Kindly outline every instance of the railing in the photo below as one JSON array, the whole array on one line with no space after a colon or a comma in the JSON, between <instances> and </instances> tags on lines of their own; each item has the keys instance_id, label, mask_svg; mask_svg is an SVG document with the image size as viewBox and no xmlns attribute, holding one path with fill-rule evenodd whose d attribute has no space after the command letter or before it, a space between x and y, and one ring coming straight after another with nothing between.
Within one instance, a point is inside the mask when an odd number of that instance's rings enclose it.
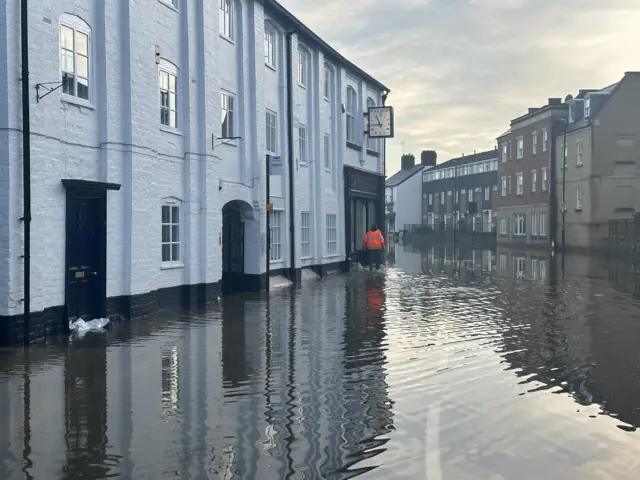
<instances>
[{"instance_id":1,"label":"railing","mask_svg":"<svg viewBox=\"0 0 640 480\"><path fill-rule=\"evenodd\" d=\"M636 239L640 239L640 217L633 219L613 220L609 220L609 238Z\"/></svg>"},{"instance_id":2,"label":"railing","mask_svg":"<svg viewBox=\"0 0 640 480\"><path fill-rule=\"evenodd\" d=\"M440 222L430 225L425 224L417 225L405 225L404 229L413 234L420 235L451 235L455 234L469 235L473 234L478 235L496 236L496 222L486 223L475 222L475 227L470 223L462 222L455 224L451 221L447 222Z\"/></svg>"}]
</instances>

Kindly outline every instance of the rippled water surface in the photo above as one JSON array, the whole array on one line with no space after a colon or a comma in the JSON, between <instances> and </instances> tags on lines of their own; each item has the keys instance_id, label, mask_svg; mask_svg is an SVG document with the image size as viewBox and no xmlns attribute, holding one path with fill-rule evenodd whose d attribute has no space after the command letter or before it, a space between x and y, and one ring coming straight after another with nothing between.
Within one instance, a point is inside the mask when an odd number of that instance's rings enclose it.
<instances>
[{"instance_id":1,"label":"rippled water surface","mask_svg":"<svg viewBox=\"0 0 640 480\"><path fill-rule=\"evenodd\" d=\"M0 479L108 478L141 479L185 478L266 479L421 478L438 479L640 479L640 377L640 282L637 275L590 257L569 256L564 261L526 253L474 251L461 254L432 249L397 248L391 257L395 265L380 272L358 272L307 282L298 288L272 291L269 301L265 295L227 297L201 311L160 315L148 320L117 325L105 334L91 334L24 351L6 350L0 353Z\"/></svg>"}]
</instances>

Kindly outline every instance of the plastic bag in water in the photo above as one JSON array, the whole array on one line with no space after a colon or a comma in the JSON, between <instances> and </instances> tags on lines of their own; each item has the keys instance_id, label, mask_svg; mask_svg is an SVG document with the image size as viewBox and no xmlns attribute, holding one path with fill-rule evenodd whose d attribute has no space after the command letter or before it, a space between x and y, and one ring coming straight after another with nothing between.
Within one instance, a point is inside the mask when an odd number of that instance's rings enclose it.
<instances>
[{"instance_id":1,"label":"plastic bag in water","mask_svg":"<svg viewBox=\"0 0 640 480\"><path fill-rule=\"evenodd\" d=\"M94 319L89 321L85 321L81 319L74 322L69 321L69 330L72 332L84 333L82 332L101 330L105 328L109 323L109 318L102 318L100 319Z\"/></svg>"}]
</instances>

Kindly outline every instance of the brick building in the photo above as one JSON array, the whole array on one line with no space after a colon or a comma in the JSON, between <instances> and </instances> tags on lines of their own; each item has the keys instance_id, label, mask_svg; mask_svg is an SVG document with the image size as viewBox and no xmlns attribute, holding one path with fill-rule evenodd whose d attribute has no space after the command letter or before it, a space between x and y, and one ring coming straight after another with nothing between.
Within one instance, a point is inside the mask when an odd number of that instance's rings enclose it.
<instances>
[{"instance_id":1,"label":"brick building","mask_svg":"<svg viewBox=\"0 0 640 480\"><path fill-rule=\"evenodd\" d=\"M156 0L97 2L61 0L28 3L32 217L31 226L31 338L64 329L69 318L115 315L131 318L155 309L163 302L207 300L219 291L258 290L267 288L267 271L299 280L302 268L326 269L340 267L366 227L352 221L355 210L368 221L384 218L384 142L365 138L366 107L383 103L389 90L334 50L274 0L184 2ZM0 61L3 73L0 91L0 342L22 339L23 255L21 125L19 0L7 0L0 9ZM271 155L270 197L267 201L266 155ZM273 205L270 215L270 249L267 245L267 204Z\"/></svg>"},{"instance_id":2,"label":"brick building","mask_svg":"<svg viewBox=\"0 0 640 480\"><path fill-rule=\"evenodd\" d=\"M554 224L552 202L556 201L553 164L555 148L555 138L562 129L561 120L567 118L568 108L560 98L550 98L547 105L539 108L529 108L527 113L511 121L510 129L497 139L499 152L497 211L498 223L498 242L518 245L523 244L534 246L546 247L550 244L553 233L550 229Z\"/></svg>"}]
</instances>

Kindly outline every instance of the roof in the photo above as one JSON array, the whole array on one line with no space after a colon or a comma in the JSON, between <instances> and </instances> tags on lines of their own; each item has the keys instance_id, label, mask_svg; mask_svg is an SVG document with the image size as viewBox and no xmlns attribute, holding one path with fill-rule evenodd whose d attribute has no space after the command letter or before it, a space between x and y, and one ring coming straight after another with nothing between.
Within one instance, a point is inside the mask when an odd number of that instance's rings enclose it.
<instances>
[{"instance_id":1,"label":"roof","mask_svg":"<svg viewBox=\"0 0 640 480\"><path fill-rule=\"evenodd\" d=\"M455 165L460 166L472 163L479 161L498 159L498 151L495 149L490 150L474 154L455 158L451 159L439 164L435 167L434 167L429 171L444 169Z\"/></svg>"},{"instance_id":2,"label":"roof","mask_svg":"<svg viewBox=\"0 0 640 480\"><path fill-rule=\"evenodd\" d=\"M396 186L405 181L414 175L420 172L424 169L430 166L419 164L410 168L404 169L399 171L393 175L385 181L385 187L392 187Z\"/></svg>"},{"instance_id":3,"label":"roof","mask_svg":"<svg viewBox=\"0 0 640 480\"><path fill-rule=\"evenodd\" d=\"M275 14L283 18L291 24L289 28L306 37L320 46L327 56L335 62L357 73L365 80L369 83L390 93L390 89L367 73L348 60L322 39L296 17L275 0L264 0L265 8Z\"/></svg>"}]
</instances>

